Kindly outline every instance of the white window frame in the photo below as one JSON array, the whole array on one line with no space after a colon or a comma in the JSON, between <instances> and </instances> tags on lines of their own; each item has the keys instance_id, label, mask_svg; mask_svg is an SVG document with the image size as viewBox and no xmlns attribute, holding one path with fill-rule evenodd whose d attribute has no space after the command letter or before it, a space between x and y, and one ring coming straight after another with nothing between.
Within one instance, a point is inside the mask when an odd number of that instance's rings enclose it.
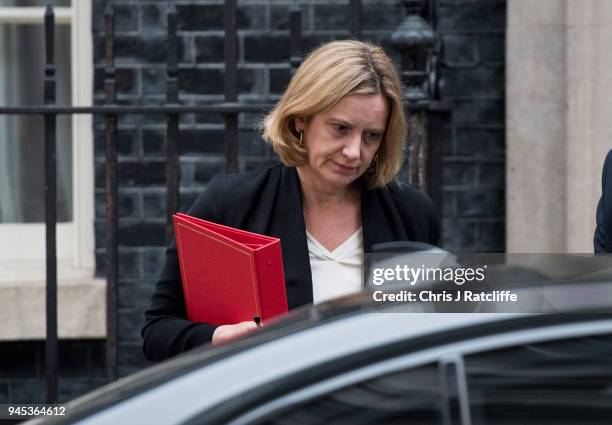
<instances>
[{"instance_id":1,"label":"white window frame","mask_svg":"<svg viewBox=\"0 0 612 425\"><path fill-rule=\"evenodd\" d=\"M71 222L56 224L57 250L59 337L103 337L106 333L104 315L105 306L104 280L95 279L94 178L93 120L91 114L72 114L72 162L73 218ZM45 223L0 223L0 298L6 300L7 311L0 315L0 340L45 338L44 314L44 300L46 276ZM71 7L54 7L56 25L71 25L71 42L72 106L91 106L93 102L93 71L92 0L71 0ZM44 24L45 7L0 7L0 23L25 24ZM42 69L39 78L44 77Z\"/></svg>"},{"instance_id":2,"label":"white window frame","mask_svg":"<svg viewBox=\"0 0 612 425\"><path fill-rule=\"evenodd\" d=\"M94 239L93 142L92 118L90 114L74 114L72 118L72 144L73 158L72 162L73 218L71 222L57 224L57 257L59 274L70 278L81 277L92 277L95 265ZM29 280L45 278L45 234L44 223L0 223L0 240L7 242L0 244L0 280ZM71 39L72 105L91 106L93 98L93 54L91 26L91 0L73 1L71 7L54 7L56 25L71 25ZM0 7L0 23L33 24L43 24L45 9L41 7ZM43 79L43 69L39 76Z\"/></svg>"}]
</instances>

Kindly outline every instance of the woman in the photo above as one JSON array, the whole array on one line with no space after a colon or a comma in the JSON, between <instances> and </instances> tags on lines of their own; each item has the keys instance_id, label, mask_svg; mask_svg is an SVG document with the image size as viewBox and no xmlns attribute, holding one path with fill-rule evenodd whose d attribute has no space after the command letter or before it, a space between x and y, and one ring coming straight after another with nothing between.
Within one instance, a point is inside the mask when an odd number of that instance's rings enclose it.
<instances>
[{"instance_id":1,"label":"woman","mask_svg":"<svg viewBox=\"0 0 612 425\"><path fill-rule=\"evenodd\" d=\"M212 221L281 239L288 305L290 309L361 290L363 255L375 243L398 240L409 240L437 244L439 230L430 199L424 194L394 180L402 164L406 129L400 80L391 61L380 47L356 41L339 41L324 45L311 53L296 72L282 98L263 122L263 136L273 147L283 164L248 173L214 178L188 213ZM161 360L201 344L222 342L239 336L257 327L253 322L215 326L186 320L176 248L173 243L167 250L166 259L142 332L146 357L150 360Z\"/></svg>"}]
</instances>

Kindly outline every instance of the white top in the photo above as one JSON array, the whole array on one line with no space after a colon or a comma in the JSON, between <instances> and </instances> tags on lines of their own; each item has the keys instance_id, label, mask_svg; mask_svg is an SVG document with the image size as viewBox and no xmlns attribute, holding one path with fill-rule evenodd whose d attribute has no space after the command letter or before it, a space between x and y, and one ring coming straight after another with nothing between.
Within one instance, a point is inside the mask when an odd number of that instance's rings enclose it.
<instances>
[{"instance_id":1,"label":"white top","mask_svg":"<svg viewBox=\"0 0 612 425\"><path fill-rule=\"evenodd\" d=\"M313 304L317 304L327 300L360 291L363 286L363 239L362 228L360 228L332 252L329 251L323 246L307 231L306 232L313 286Z\"/></svg>"}]
</instances>

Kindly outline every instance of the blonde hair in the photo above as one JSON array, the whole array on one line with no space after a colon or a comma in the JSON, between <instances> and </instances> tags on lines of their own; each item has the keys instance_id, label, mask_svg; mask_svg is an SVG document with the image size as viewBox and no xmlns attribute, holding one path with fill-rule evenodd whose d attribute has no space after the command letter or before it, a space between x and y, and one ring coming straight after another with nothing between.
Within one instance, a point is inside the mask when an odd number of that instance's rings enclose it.
<instances>
[{"instance_id":1,"label":"blonde hair","mask_svg":"<svg viewBox=\"0 0 612 425\"><path fill-rule=\"evenodd\" d=\"M306 163L306 150L300 144L299 136L294 125L294 120L299 117L307 118L327 111L336 105L344 96L356 94L381 95L388 100L389 114L383 140L371 167L364 176L369 188L384 186L393 180L403 164L403 150L406 137L406 120L404 115L403 96L400 79L392 62L382 48L367 42L347 40L330 42L319 47L310 53L295 73L282 97L271 112L266 116L262 124L264 140L268 141L285 165L298 166Z\"/></svg>"}]
</instances>

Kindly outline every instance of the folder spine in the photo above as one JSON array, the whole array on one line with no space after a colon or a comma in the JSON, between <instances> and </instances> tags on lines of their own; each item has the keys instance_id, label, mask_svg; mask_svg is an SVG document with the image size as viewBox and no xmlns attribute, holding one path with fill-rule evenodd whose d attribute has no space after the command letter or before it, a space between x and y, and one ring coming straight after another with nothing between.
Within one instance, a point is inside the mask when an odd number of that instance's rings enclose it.
<instances>
[{"instance_id":1,"label":"folder spine","mask_svg":"<svg viewBox=\"0 0 612 425\"><path fill-rule=\"evenodd\" d=\"M256 250L255 254L256 268L258 272L256 289L259 291L258 298L261 317L265 320L287 312L288 308L287 304L282 257L280 254L281 249L280 244L269 245Z\"/></svg>"}]
</instances>

